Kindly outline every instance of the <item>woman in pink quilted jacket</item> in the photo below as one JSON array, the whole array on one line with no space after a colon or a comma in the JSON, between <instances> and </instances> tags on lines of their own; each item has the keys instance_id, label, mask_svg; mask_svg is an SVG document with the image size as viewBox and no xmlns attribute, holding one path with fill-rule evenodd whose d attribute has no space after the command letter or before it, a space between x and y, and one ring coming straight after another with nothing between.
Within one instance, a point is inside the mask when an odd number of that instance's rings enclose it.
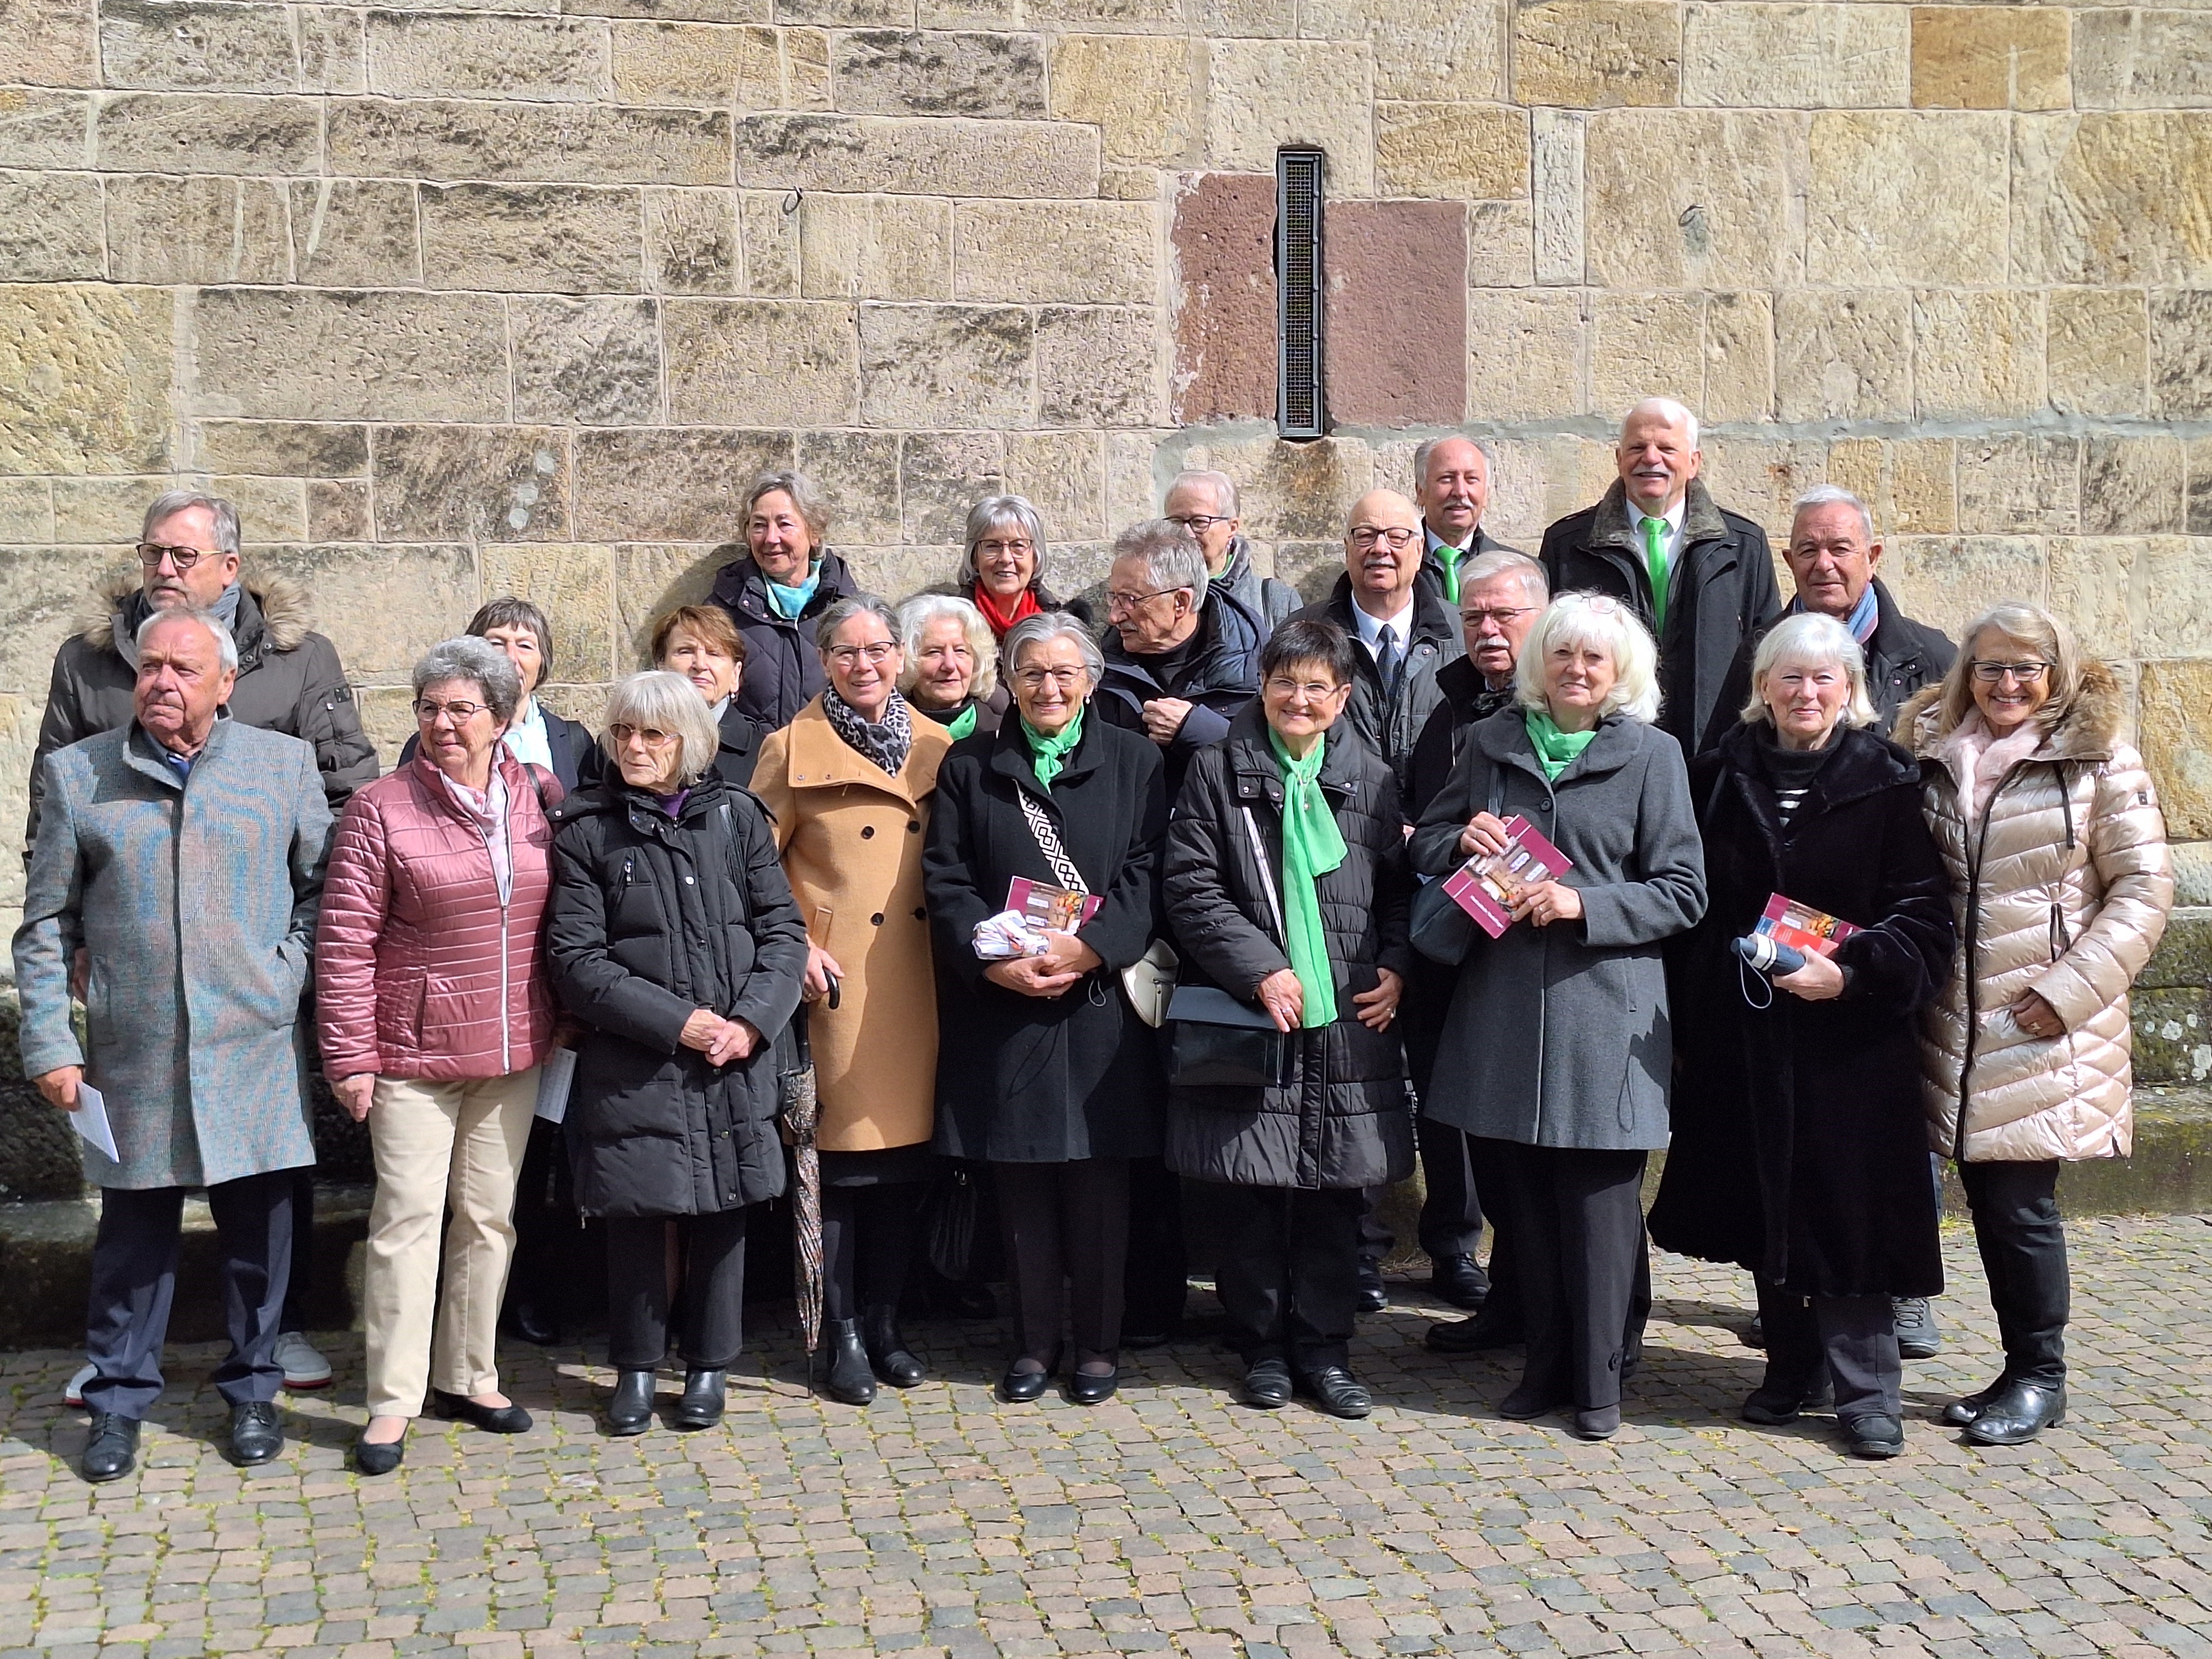
<instances>
[{"instance_id":1,"label":"woman in pink quilted jacket","mask_svg":"<svg viewBox=\"0 0 2212 1659\"><path fill-rule=\"evenodd\" d=\"M511 1211L537 1100L540 1066L554 1048L555 1014L543 949L551 873L551 831L544 807L560 788L550 773L519 763L498 744L523 695L518 671L498 647L465 636L434 647L412 675L420 750L411 762L356 793L338 828L328 866L316 956L319 1033L325 1076L353 1118L368 1121L379 1180L369 1224L364 1301L370 1420L354 1452L363 1473L386 1474L402 1460L406 1431L429 1393L436 1412L501 1434L526 1431L532 1419L501 1391L495 1361L495 1323L514 1243ZM441 1220L447 1208L444 1297L438 1297Z\"/></svg>"},{"instance_id":2,"label":"woman in pink quilted jacket","mask_svg":"<svg viewBox=\"0 0 2212 1659\"><path fill-rule=\"evenodd\" d=\"M1949 872L1960 944L1948 986L1926 1013L1921 1054L1932 1146L1958 1164L2004 1346L2004 1368L1994 1383L1945 1407L1943 1419L1980 1444L2020 1444L2063 1419L2065 1408L2063 1337L2070 1300L2064 1238L2054 1189L2062 1163L2129 1154L2132 1127L2130 988L2162 936L2173 889L2164 820L2141 755L2124 738L2124 696L2109 669L2081 658L2065 626L2034 605L2008 601L1976 618L1943 684L1924 690L1900 711L1896 738L1923 761L1923 810Z\"/></svg>"}]
</instances>

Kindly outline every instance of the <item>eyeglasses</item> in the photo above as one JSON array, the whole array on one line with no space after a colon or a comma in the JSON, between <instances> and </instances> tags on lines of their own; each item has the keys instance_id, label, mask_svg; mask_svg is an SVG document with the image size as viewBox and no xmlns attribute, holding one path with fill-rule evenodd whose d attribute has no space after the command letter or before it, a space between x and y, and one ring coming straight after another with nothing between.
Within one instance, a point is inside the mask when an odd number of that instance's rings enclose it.
<instances>
[{"instance_id":1,"label":"eyeglasses","mask_svg":"<svg viewBox=\"0 0 2212 1659\"><path fill-rule=\"evenodd\" d=\"M149 570L158 569L166 558L179 574L187 572L204 558L220 558L226 556L219 552L208 552L185 546L149 543L138 544L137 553L143 566Z\"/></svg>"},{"instance_id":2,"label":"eyeglasses","mask_svg":"<svg viewBox=\"0 0 2212 1659\"><path fill-rule=\"evenodd\" d=\"M1519 617L1533 613L1538 607L1525 606L1512 608L1474 609L1464 610L1461 613L1462 622L1466 626L1480 629L1486 622L1493 622L1503 627Z\"/></svg>"},{"instance_id":3,"label":"eyeglasses","mask_svg":"<svg viewBox=\"0 0 2212 1659\"><path fill-rule=\"evenodd\" d=\"M1201 536L1215 526L1231 521L1229 515L1188 514L1179 516L1170 516L1168 521L1182 526L1194 536Z\"/></svg>"},{"instance_id":4,"label":"eyeglasses","mask_svg":"<svg viewBox=\"0 0 2212 1659\"><path fill-rule=\"evenodd\" d=\"M1983 684L1994 684L2000 683L2008 676L2021 684L2032 684L2041 679L2049 670L2050 664L2038 661L2012 662L1996 662L1976 660L1972 666L1975 678Z\"/></svg>"},{"instance_id":5,"label":"eyeglasses","mask_svg":"<svg viewBox=\"0 0 2212 1659\"><path fill-rule=\"evenodd\" d=\"M678 740L678 734L667 732L653 728L641 728L625 723L613 723L608 729L608 735L617 748L625 745L634 738L650 749L661 749Z\"/></svg>"},{"instance_id":6,"label":"eyeglasses","mask_svg":"<svg viewBox=\"0 0 2212 1659\"><path fill-rule=\"evenodd\" d=\"M1030 540L1018 538L1008 540L987 540L977 543L974 549L976 557L993 557L1003 555L1011 555L1018 557L1030 556L1035 552L1035 544Z\"/></svg>"},{"instance_id":7,"label":"eyeglasses","mask_svg":"<svg viewBox=\"0 0 2212 1659\"><path fill-rule=\"evenodd\" d=\"M1074 668L1044 669L1031 668L1018 671L1012 678L1025 690L1033 692L1042 690L1048 681L1062 691L1070 690L1085 678L1086 670Z\"/></svg>"},{"instance_id":8,"label":"eyeglasses","mask_svg":"<svg viewBox=\"0 0 2212 1659\"><path fill-rule=\"evenodd\" d=\"M1299 696L1312 702L1324 701L1342 688L1339 685L1316 682L1299 682L1285 678L1270 678L1266 684L1266 690L1271 695L1283 698Z\"/></svg>"},{"instance_id":9,"label":"eyeglasses","mask_svg":"<svg viewBox=\"0 0 2212 1659\"><path fill-rule=\"evenodd\" d=\"M1386 543L1394 550L1401 550L1409 544L1418 534L1417 531L1400 526L1386 527L1361 526L1352 527L1348 533L1354 546L1370 550L1380 543Z\"/></svg>"},{"instance_id":10,"label":"eyeglasses","mask_svg":"<svg viewBox=\"0 0 2212 1659\"><path fill-rule=\"evenodd\" d=\"M1105 596L1109 615L1131 611L1149 599L1166 594L1188 591L1182 588L1170 588L1139 593L1129 593L1109 591Z\"/></svg>"},{"instance_id":11,"label":"eyeglasses","mask_svg":"<svg viewBox=\"0 0 2212 1659\"><path fill-rule=\"evenodd\" d=\"M879 641L863 646L841 646L830 647L823 653L827 659L842 670L848 672L864 659L870 666L880 666L897 653L899 647L893 642Z\"/></svg>"},{"instance_id":12,"label":"eyeglasses","mask_svg":"<svg viewBox=\"0 0 2212 1659\"><path fill-rule=\"evenodd\" d=\"M426 699L417 699L414 705L419 720L425 724L434 724L441 717L448 718L457 726L465 725L478 714L488 711L489 705L465 701L458 701L441 703Z\"/></svg>"}]
</instances>

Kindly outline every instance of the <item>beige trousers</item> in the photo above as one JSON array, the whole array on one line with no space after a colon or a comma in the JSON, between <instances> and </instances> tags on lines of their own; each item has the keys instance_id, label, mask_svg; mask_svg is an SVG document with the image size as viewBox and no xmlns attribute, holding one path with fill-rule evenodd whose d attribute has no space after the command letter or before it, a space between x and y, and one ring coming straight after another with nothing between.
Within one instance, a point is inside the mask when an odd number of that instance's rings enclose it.
<instances>
[{"instance_id":1,"label":"beige trousers","mask_svg":"<svg viewBox=\"0 0 2212 1659\"><path fill-rule=\"evenodd\" d=\"M496 1326L515 1237L512 1218L518 1176L532 1122L540 1068L486 1079L441 1082L379 1078L368 1120L378 1180L369 1224L364 1291L368 1412L373 1416L419 1417L428 1386L461 1396L497 1391ZM442 1299L438 1295L441 1221L449 1206L452 1216L444 1231L446 1273Z\"/></svg>"}]
</instances>

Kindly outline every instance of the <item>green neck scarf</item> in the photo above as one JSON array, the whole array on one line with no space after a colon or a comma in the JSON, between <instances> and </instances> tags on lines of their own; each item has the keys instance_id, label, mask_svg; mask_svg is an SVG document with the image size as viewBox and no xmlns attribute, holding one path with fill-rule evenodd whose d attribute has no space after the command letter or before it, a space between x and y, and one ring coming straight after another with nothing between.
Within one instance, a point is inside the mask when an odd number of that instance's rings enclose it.
<instances>
[{"instance_id":1,"label":"green neck scarf","mask_svg":"<svg viewBox=\"0 0 2212 1659\"><path fill-rule=\"evenodd\" d=\"M1284 774L1285 794L1282 818L1283 866L1282 891L1286 954L1303 989L1302 1027L1311 1030L1333 1024L1338 1017L1333 968L1328 957L1317 894L1317 878L1340 867L1347 854L1346 842L1317 781L1326 750L1326 737L1318 739L1304 760L1294 758L1271 727L1270 745Z\"/></svg>"},{"instance_id":2,"label":"green neck scarf","mask_svg":"<svg viewBox=\"0 0 2212 1659\"><path fill-rule=\"evenodd\" d=\"M1078 744L1082 733L1085 714L1081 708L1059 734L1048 736L1039 732L1023 716L1019 722L1031 751L1033 768L1041 787L1048 793L1054 781L1065 768L1067 756Z\"/></svg>"},{"instance_id":3,"label":"green neck scarf","mask_svg":"<svg viewBox=\"0 0 2212 1659\"><path fill-rule=\"evenodd\" d=\"M957 741L969 737L975 731L978 722L979 705L972 702L945 728L952 739Z\"/></svg>"},{"instance_id":4,"label":"green neck scarf","mask_svg":"<svg viewBox=\"0 0 2212 1659\"><path fill-rule=\"evenodd\" d=\"M1596 728L1577 732L1563 732L1545 710L1528 709L1524 711L1524 728L1548 780L1555 781L1564 771L1587 748L1596 734Z\"/></svg>"}]
</instances>

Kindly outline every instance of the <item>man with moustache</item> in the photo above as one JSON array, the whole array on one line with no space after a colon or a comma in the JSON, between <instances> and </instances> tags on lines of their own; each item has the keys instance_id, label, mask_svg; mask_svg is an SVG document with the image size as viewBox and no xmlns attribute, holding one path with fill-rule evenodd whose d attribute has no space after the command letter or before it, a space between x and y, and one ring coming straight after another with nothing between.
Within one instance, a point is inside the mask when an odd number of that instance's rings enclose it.
<instances>
[{"instance_id":1,"label":"man with moustache","mask_svg":"<svg viewBox=\"0 0 2212 1659\"><path fill-rule=\"evenodd\" d=\"M1459 606L1468 562L1495 552L1519 552L1491 537L1480 524L1491 492L1489 459L1486 452L1471 440L1455 434L1425 441L1414 451L1413 467L1417 503L1422 509L1425 549L1420 580L1435 586L1448 605Z\"/></svg>"},{"instance_id":2,"label":"man with moustache","mask_svg":"<svg viewBox=\"0 0 2212 1659\"><path fill-rule=\"evenodd\" d=\"M1766 533L1751 520L1718 507L1699 480L1703 460L1697 417L1672 398L1651 398L1635 404L1623 422L1616 453L1619 477L1599 503L1553 523L1544 535L1540 556L1555 593L1577 590L1606 593L1632 606L1657 643L1662 708L1657 724L1692 755L1723 702L1723 689L1744 641L1760 633L1780 614L1781 606Z\"/></svg>"}]
</instances>

